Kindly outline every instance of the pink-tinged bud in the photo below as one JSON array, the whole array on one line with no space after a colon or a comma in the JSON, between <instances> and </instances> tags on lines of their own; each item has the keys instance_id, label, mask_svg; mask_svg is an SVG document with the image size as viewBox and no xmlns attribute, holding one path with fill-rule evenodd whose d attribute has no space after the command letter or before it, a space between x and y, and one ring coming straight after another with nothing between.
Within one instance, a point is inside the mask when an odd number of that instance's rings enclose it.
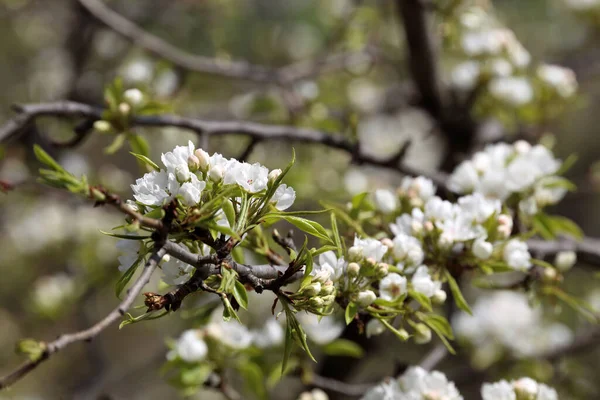
<instances>
[{"instance_id":1,"label":"pink-tinged bud","mask_svg":"<svg viewBox=\"0 0 600 400\"><path fill-rule=\"evenodd\" d=\"M205 173L208 169L210 165L210 157L208 153L202 149L196 149L194 153L198 160L199 169Z\"/></svg>"},{"instance_id":2,"label":"pink-tinged bud","mask_svg":"<svg viewBox=\"0 0 600 400\"><path fill-rule=\"evenodd\" d=\"M435 228L433 223L430 221L426 221L424 224L424 229L428 232L432 232L434 229Z\"/></svg>"},{"instance_id":3,"label":"pink-tinged bud","mask_svg":"<svg viewBox=\"0 0 600 400\"><path fill-rule=\"evenodd\" d=\"M373 257L370 257L366 259L367 264L371 266L375 266L377 262Z\"/></svg>"},{"instance_id":4,"label":"pink-tinged bud","mask_svg":"<svg viewBox=\"0 0 600 400\"><path fill-rule=\"evenodd\" d=\"M388 274L389 270L389 265L385 263L378 263L376 267L376 274L377 272L378 276L382 276L382 277Z\"/></svg>"},{"instance_id":5,"label":"pink-tinged bud","mask_svg":"<svg viewBox=\"0 0 600 400\"><path fill-rule=\"evenodd\" d=\"M198 158L194 155L193 154L189 156L187 161L190 171L197 171L199 167L199 162Z\"/></svg>"},{"instance_id":6,"label":"pink-tinged bud","mask_svg":"<svg viewBox=\"0 0 600 400\"><path fill-rule=\"evenodd\" d=\"M362 259L363 257L363 249L357 246L353 246L349 248L348 253L348 257L349 261L358 261Z\"/></svg>"},{"instance_id":7,"label":"pink-tinged bud","mask_svg":"<svg viewBox=\"0 0 600 400\"><path fill-rule=\"evenodd\" d=\"M423 224L418 221L413 220L411 223L411 229L413 233L421 233L423 230Z\"/></svg>"},{"instance_id":8,"label":"pink-tinged bud","mask_svg":"<svg viewBox=\"0 0 600 400\"><path fill-rule=\"evenodd\" d=\"M531 144L523 140L519 140L514 143L514 148L517 153L522 154L528 153L531 149Z\"/></svg>"},{"instance_id":9,"label":"pink-tinged bud","mask_svg":"<svg viewBox=\"0 0 600 400\"><path fill-rule=\"evenodd\" d=\"M511 216L506 214L500 214L497 220L500 225L504 225L509 226L512 228L513 222L513 220Z\"/></svg>"},{"instance_id":10,"label":"pink-tinged bud","mask_svg":"<svg viewBox=\"0 0 600 400\"><path fill-rule=\"evenodd\" d=\"M360 266L358 263L354 262L351 263L347 265L347 272L350 277L355 277L359 275L360 271Z\"/></svg>"},{"instance_id":11,"label":"pink-tinged bud","mask_svg":"<svg viewBox=\"0 0 600 400\"><path fill-rule=\"evenodd\" d=\"M394 247L393 241L392 240L388 238L383 238L385 239L381 239L381 243L388 248L390 248L390 249Z\"/></svg>"},{"instance_id":12,"label":"pink-tinged bud","mask_svg":"<svg viewBox=\"0 0 600 400\"><path fill-rule=\"evenodd\" d=\"M512 230L509 226L505 225L500 225L497 229L497 231L500 237L504 239L509 238Z\"/></svg>"}]
</instances>

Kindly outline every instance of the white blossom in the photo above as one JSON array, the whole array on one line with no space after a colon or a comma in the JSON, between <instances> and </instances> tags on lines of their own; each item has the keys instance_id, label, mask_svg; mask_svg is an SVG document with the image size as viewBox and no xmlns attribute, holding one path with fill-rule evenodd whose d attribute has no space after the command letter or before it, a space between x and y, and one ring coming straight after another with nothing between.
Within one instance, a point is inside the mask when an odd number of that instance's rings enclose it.
<instances>
[{"instance_id":1,"label":"white blossom","mask_svg":"<svg viewBox=\"0 0 600 400\"><path fill-rule=\"evenodd\" d=\"M240 323L235 320L225 321L221 319L216 319L218 320L209 323L204 329L207 335L220 342L231 349L238 350L242 350L250 346L253 340L253 336L246 326Z\"/></svg>"},{"instance_id":2,"label":"white blossom","mask_svg":"<svg viewBox=\"0 0 600 400\"><path fill-rule=\"evenodd\" d=\"M194 271L194 267L175 258L176 257L165 256L161 265L161 267L163 274L162 280L169 285L180 285L186 282L191 277L191 273Z\"/></svg>"},{"instance_id":3,"label":"white blossom","mask_svg":"<svg viewBox=\"0 0 600 400\"><path fill-rule=\"evenodd\" d=\"M408 176L403 178L400 186L400 190L404 193L410 198L418 197L424 201L424 202L434 196L436 191L436 187L430 179L421 176L413 178Z\"/></svg>"},{"instance_id":4,"label":"white blossom","mask_svg":"<svg viewBox=\"0 0 600 400\"><path fill-rule=\"evenodd\" d=\"M441 289L441 282L437 281L434 281L429 273L429 268L423 265L418 268L412 278L411 282L414 290L423 294L428 297L432 297L436 292L436 291Z\"/></svg>"},{"instance_id":5,"label":"white blossom","mask_svg":"<svg viewBox=\"0 0 600 400\"><path fill-rule=\"evenodd\" d=\"M378 319L374 318L367 323L366 328L366 332L367 338L369 338L373 336L377 336L385 332L386 328Z\"/></svg>"},{"instance_id":6,"label":"white blossom","mask_svg":"<svg viewBox=\"0 0 600 400\"><path fill-rule=\"evenodd\" d=\"M411 266L420 265L424 258L424 253L419 240L411 236L404 234L398 234L393 241L393 253L396 258L402 261L406 261L407 264Z\"/></svg>"},{"instance_id":7,"label":"white blossom","mask_svg":"<svg viewBox=\"0 0 600 400\"><path fill-rule=\"evenodd\" d=\"M142 241L130 240L125 239L117 241L116 246L118 250L122 254L118 256L119 266L118 268L120 272L124 272L128 270L138 259L141 248Z\"/></svg>"},{"instance_id":8,"label":"white blossom","mask_svg":"<svg viewBox=\"0 0 600 400\"><path fill-rule=\"evenodd\" d=\"M476 239L473 244L472 249L473 254L478 258L483 260L488 259L491 255L493 251L493 247L492 243L490 243L482 239Z\"/></svg>"},{"instance_id":9,"label":"white blossom","mask_svg":"<svg viewBox=\"0 0 600 400\"><path fill-rule=\"evenodd\" d=\"M533 100L534 94L533 88L529 80L524 77L519 77L512 76L508 77L498 77L491 80L489 84L489 89L491 94L498 99L516 107L522 106L529 103Z\"/></svg>"},{"instance_id":10,"label":"white blossom","mask_svg":"<svg viewBox=\"0 0 600 400\"><path fill-rule=\"evenodd\" d=\"M531 256L528 250L528 247L526 243L518 239L511 239L506 245L503 252L503 257L505 262L512 268L519 271L526 271L531 268Z\"/></svg>"},{"instance_id":11,"label":"white blossom","mask_svg":"<svg viewBox=\"0 0 600 400\"><path fill-rule=\"evenodd\" d=\"M479 79L481 71L480 65L475 61L466 61L459 64L454 67L451 73L451 81L454 86L459 89L465 91L473 89L477 83Z\"/></svg>"},{"instance_id":12,"label":"white blossom","mask_svg":"<svg viewBox=\"0 0 600 400\"><path fill-rule=\"evenodd\" d=\"M313 275L320 274L323 270L324 276L328 277L324 280L330 279L336 281L340 279L343 275L347 265L343 257L337 258L337 257L334 251L328 251L319 255L318 264L314 267L313 271Z\"/></svg>"},{"instance_id":13,"label":"white blossom","mask_svg":"<svg viewBox=\"0 0 600 400\"><path fill-rule=\"evenodd\" d=\"M285 184L281 184L276 190L272 198L271 197L271 202L275 203L276 208L281 211L285 210L292 206L295 200L296 196L295 190L291 187L289 187Z\"/></svg>"},{"instance_id":14,"label":"white blossom","mask_svg":"<svg viewBox=\"0 0 600 400\"><path fill-rule=\"evenodd\" d=\"M164 204L166 200L170 199L170 195L166 190L168 186L168 174L164 171L157 172L156 170L151 172L147 173L141 178L137 179L135 184L131 185L134 198L139 202L145 205L154 206L159 206Z\"/></svg>"},{"instance_id":15,"label":"white blossom","mask_svg":"<svg viewBox=\"0 0 600 400\"><path fill-rule=\"evenodd\" d=\"M407 292L407 278L396 273L388 273L380 282L379 287L380 293L380 297L385 300L392 301L396 299Z\"/></svg>"},{"instance_id":16,"label":"white blossom","mask_svg":"<svg viewBox=\"0 0 600 400\"><path fill-rule=\"evenodd\" d=\"M331 342L339 337L342 333L345 327L345 323L333 316L320 317L314 314L306 313L299 313L297 316L308 337L314 342L320 345L324 345Z\"/></svg>"},{"instance_id":17,"label":"white blossom","mask_svg":"<svg viewBox=\"0 0 600 400\"><path fill-rule=\"evenodd\" d=\"M537 68L537 75L542 81L555 89L559 95L566 98L574 95L577 90L577 81L574 72L570 69L559 66L558 65L542 64Z\"/></svg>"},{"instance_id":18,"label":"white blossom","mask_svg":"<svg viewBox=\"0 0 600 400\"><path fill-rule=\"evenodd\" d=\"M484 383L481 388L481 392L482 400L517 400L513 389L512 384L502 379L501 381L493 383Z\"/></svg>"},{"instance_id":19,"label":"white blossom","mask_svg":"<svg viewBox=\"0 0 600 400\"><path fill-rule=\"evenodd\" d=\"M263 326L258 330L253 331L252 334L253 344L260 348L267 348L271 347L276 346L282 343L284 338L284 332L282 327L280 323L274 318L269 318Z\"/></svg>"},{"instance_id":20,"label":"white blossom","mask_svg":"<svg viewBox=\"0 0 600 400\"><path fill-rule=\"evenodd\" d=\"M380 189L375 191L374 195L374 199L375 205L377 209L386 214L392 213L396 210L397 206L397 199L395 194L389 190L385 189Z\"/></svg>"},{"instance_id":21,"label":"white blossom","mask_svg":"<svg viewBox=\"0 0 600 400\"><path fill-rule=\"evenodd\" d=\"M188 330L183 333L177 341L175 347L176 354L183 360L191 363L201 361L205 358L208 352L208 348L205 342L200 336L200 332L197 330Z\"/></svg>"},{"instance_id":22,"label":"white blossom","mask_svg":"<svg viewBox=\"0 0 600 400\"><path fill-rule=\"evenodd\" d=\"M370 305L375 301L377 297L373 291L369 290L365 290L358 293L356 300L356 302L359 306L363 307L367 307Z\"/></svg>"},{"instance_id":23,"label":"white blossom","mask_svg":"<svg viewBox=\"0 0 600 400\"><path fill-rule=\"evenodd\" d=\"M268 180L268 169L258 163L251 164L247 163L235 163L228 166L225 172L224 179L224 184L238 184L243 189L250 193L256 193L267 188Z\"/></svg>"},{"instance_id":24,"label":"white blossom","mask_svg":"<svg viewBox=\"0 0 600 400\"><path fill-rule=\"evenodd\" d=\"M383 257L387 252L388 248L379 241L375 239L370 238L362 239L355 237L354 243L354 247L362 249L362 255L365 259L372 258L377 262L381 261Z\"/></svg>"},{"instance_id":25,"label":"white blossom","mask_svg":"<svg viewBox=\"0 0 600 400\"><path fill-rule=\"evenodd\" d=\"M410 367L398 380L400 388L404 395L397 398L400 399L433 399L456 400L462 400L463 398L458 391L453 382L448 381L445 375L438 371L433 371L429 372L418 366L416 367Z\"/></svg>"},{"instance_id":26,"label":"white blossom","mask_svg":"<svg viewBox=\"0 0 600 400\"><path fill-rule=\"evenodd\" d=\"M133 88L125 91L123 94L124 99L132 106L136 106L140 105L143 101L144 97L143 93L138 89L137 88Z\"/></svg>"}]
</instances>

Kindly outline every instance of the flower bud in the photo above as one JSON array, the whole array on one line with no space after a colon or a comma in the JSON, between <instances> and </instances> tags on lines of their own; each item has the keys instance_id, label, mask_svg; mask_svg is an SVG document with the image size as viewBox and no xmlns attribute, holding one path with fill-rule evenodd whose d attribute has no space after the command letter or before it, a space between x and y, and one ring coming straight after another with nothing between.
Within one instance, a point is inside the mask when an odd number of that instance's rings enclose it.
<instances>
[{"instance_id":1,"label":"flower bud","mask_svg":"<svg viewBox=\"0 0 600 400\"><path fill-rule=\"evenodd\" d=\"M377 319L372 319L367 323L366 328L366 332L367 338L368 338L382 334L386 329L384 325Z\"/></svg>"},{"instance_id":2,"label":"flower bud","mask_svg":"<svg viewBox=\"0 0 600 400\"><path fill-rule=\"evenodd\" d=\"M93 126L95 130L101 133L109 133L113 131L112 126L109 121L100 120L96 121L95 121Z\"/></svg>"},{"instance_id":3,"label":"flower bud","mask_svg":"<svg viewBox=\"0 0 600 400\"><path fill-rule=\"evenodd\" d=\"M275 169L271 171L270 171L268 175L268 182L271 184L273 184L278 177L282 174L282 170L280 169Z\"/></svg>"},{"instance_id":4,"label":"flower bud","mask_svg":"<svg viewBox=\"0 0 600 400\"><path fill-rule=\"evenodd\" d=\"M552 268L544 268L543 275L543 279L547 282L552 282L556 281L558 274L556 270Z\"/></svg>"},{"instance_id":5,"label":"flower bud","mask_svg":"<svg viewBox=\"0 0 600 400\"><path fill-rule=\"evenodd\" d=\"M330 281L330 273L328 270L322 269L313 276L313 282L326 283L329 279Z\"/></svg>"},{"instance_id":6,"label":"flower bud","mask_svg":"<svg viewBox=\"0 0 600 400\"><path fill-rule=\"evenodd\" d=\"M223 168L221 166L217 165L217 166L212 167L209 172L209 177L213 182L217 183L223 180L224 172Z\"/></svg>"},{"instance_id":7,"label":"flower bud","mask_svg":"<svg viewBox=\"0 0 600 400\"><path fill-rule=\"evenodd\" d=\"M323 307L324 306L324 302L322 298L320 297L311 297L309 301L309 303L312 308L319 309Z\"/></svg>"},{"instance_id":8,"label":"flower bud","mask_svg":"<svg viewBox=\"0 0 600 400\"><path fill-rule=\"evenodd\" d=\"M210 157L208 153L202 149L196 149L194 153L194 155L198 158L199 162L199 169L205 173L208 169L210 165Z\"/></svg>"},{"instance_id":9,"label":"flower bud","mask_svg":"<svg viewBox=\"0 0 600 400\"><path fill-rule=\"evenodd\" d=\"M370 257L365 260L368 266L373 267L377 264L377 262L374 257Z\"/></svg>"},{"instance_id":10,"label":"flower bud","mask_svg":"<svg viewBox=\"0 0 600 400\"><path fill-rule=\"evenodd\" d=\"M419 208L423 206L423 201L420 197L412 197L409 202L410 206L413 208ZM411 193L409 190L409 194ZM416 196L416 194L414 195Z\"/></svg>"},{"instance_id":11,"label":"flower bud","mask_svg":"<svg viewBox=\"0 0 600 400\"><path fill-rule=\"evenodd\" d=\"M302 289L302 294L308 297L316 296L321 290L321 284L318 282L314 282Z\"/></svg>"},{"instance_id":12,"label":"flower bud","mask_svg":"<svg viewBox=\"0 0 600 400\"><path fill-rule=\"evenodd\" d=\"M448 233L442 233L439 238L438 243L439 247L443 249L449 249L452 245L454 242L452 235Z\"/></svg>"},{"instance_id":13,"label":"flower bud","mask_svg":"<svg viewBox=\"0 0 600 400\"><path fill-rule=\"evenodd\" d=\"M373 303L376 299L377 298L374 292L370 290L366 290L358 293L358 295L356 299L356 303L360 306L363 307L367 307Z\"/></svg>"},{"instance_id":14,"label":"flower bud","mask_svg":"<svg viewBox=\"0 0 600 400\"><path fill-rule=\"evenodd\" d=\"M326 307L332 304L335 300L335 295L331 294L333 295L329 295L321 297L321 298L323 301L325 307Z\"/></svg>"},{"instance_id":15,"label":"flower bud","mask_svg":"<svg viewBox=\"0 0 600 400\"><path fill-rule=\"evenodd\" d=\"M478 258L483 260L487 259L491 256L493 249L493 245L490 243L482 239L478 239L473 242L472 250L473 254Z\"/></svg>"},{"instance_id":16,"label":"flower bud","mask_svg":"<svg viewBox=\"0 0 600 400\"><path fill-rule=\"evenodd\" d=\"M197 171L199 167L199 162L198 158L194 155L193 154L189 156L187 161L188 165L190 171Z\"/></svg>"},{"instance_id":17,"label":"flower bud","mask_svg":"<svg viewBox=\"0 0 600 400\"><path fill-rule=\"evenodd\" d=\"M513 382L513 388L518 400L533 400L536 398L538 390L538 383L532 379L527 377L523 377Z\"/></svg>"},{"instance_id":18,"label":"flower bud","mask_svg":"<svg viewBox=\"0 0 600 400\"><path fill-rule=\"evenodd\" d=\"M133 89L129 89L124 92L123 95L124 99L132 106L137 106L141 104L143 102L144 96L142 92L138 89L134 88Z\"/></svg>"},{"instance_id":19,"label":"flower bud","mask_svg":"<svg viewBox=\"0 0 600 400\"><path fill-rule=\"evenodd\" d=\"M350 277L355 277L359 275L360 271L360 266L358 263L352 262L353 263L349 263L347 267L347 272Z\"/></svg>"},{"instance_id":20,"label":"flower bud","mask_svg":"<svg viewBox=\"0 0 600 400\"><path fill-rule=\"evenodd\" d=\"M97 201L102 202L106 200L106 195L99 190L95 188L92 187L90 190L90 194L93 199Z\"/></svg>"},{"instance_id":21,"label":"flower bud","mask_svg":"<svg viewBox=\"0 0 600 400\"><path fill-rule=\"evenodd\" d=\"M522 154L527 153L529 152L531 148L531 144L523 140L519 140L514 143L514 149L515 149L517 153Z\"/></svg>"},{"instance_id":22,"label":"flower bud","mask_svg":"<svg viewBox=\"0 0 600 400\"><path fill-rule=\"evenodd\" d=\"M418 323L415 327L415 338L414 336L415 343L420 344L424 344L430 342L432 338L432 333L430 329L424 324L422 323Z\"/></svg>"},{"instance_id":23,"label":"flower bud","mask_svg":"<svg viewBox=\"0 0 600 400\"><path fill-rule=\"evenodd\" d=\"M389 269L389 265L385 263L378 263L376 267L376 271L377 275L382 277L388 274Z\"/></svg>"},{"instance_id":24,"label":"flower bud","mask_svg":"<svg viewBox=\"0 0 600 400\"><path fill-rule=\"evenodd\" d=\"M431 299L433 303L438 305L442 304L446 301L447 297L447 293L444 290L440 289L438 290L437 290L431 298Z\"/></svg>"},{"instance_id":25,"label":"flower bud","mask_svg":"<svg viewBox=\"0 0 600 400\"><path fill-rule=\"evenodd\" d=\"M509 238L512 230L508 225L501 225L497 227L497 232L500 237L504 239Z\"/></svg>"},{"instance_id":26,"label":"flower bud","mask_svg":"<svg viewBox=\"0 0 600 400\"><path fill-rule=\"evenodd\" d=\"M126 116L131 112L131 106L127 103L120 103L118 107L119 112L123 115Z\"/></svg>"},{"instance_id":27,"label":"flower bud","mask_svg":"<svg viewBox=\"0 0 600 400\"><path fill-rule=\"evenodd\" d=\"M312 400L328 400L329 398L326 393L322 390L318 388L316 388L311 391L312 396Z\"/></svg>"},{"instance_id":28,"label":"flower bud","mask_svg":"<svg viewBox=\"0 0 600 400\"><path fill-rule=\"evenodd\" d=\"M178 182L182 183L187 181L190 180L191 176L190 172L187 166L182 165L178 165L175 169L175 175Z\"/></svg>"},{"instance_id":29,"label":"flower bud","mask_svg":"<svg viewBox=\"0 0 600 400\"><path fill-rule=\"evenodd\" d=\"M575 264L577 260L577 254L573 251L561 251L556 254L555 261L556 266L561 272L565 272L572 268Z\"/></svg>"},{"instance_id":30,"label":"flower bud","mask_svg":"<svg viewBox=\"0 0 600 400\"><path fill-rule=\"evenodd\" d=\"M363 249L357 246L353 246L349 248L348 253L348 257L349 261L358 261L362 259L363 257Z\"/></svg>"},{"instance_id":31,"label":"flower bud","mask_svg":"<svg viewBox=\"0 0 600 400\"><path fill-rule=\"evenodd\" d=\"M330 279L323 284L321 290L319 294L321 296L326 296L331 295L335 293L335 288L332 281Z\"/></svg>"},{"instance_id":32,"label":"flower bud","mask_svg":"<svg viewBox=\"0 0 600 400\"><path fill-rule=\"evenodd\" d=\"M390 249L394 247L393 241L392 240L388 238L383 238L385 239L381 239L381 243L385 246Z\"/></svg>"},{"instance_id":33,"label":"flower bud","mask_svg":"<svg viewBox=\"0 0 600 400\"><path fill-rule=\"evenodd\" d=\"M434 226L432 222L431 221L427 221L424 223L424 227L425 231L430 232L432 232L434 230Z\"/></svg>"},{"instance_id":34,"label":"flower bud","mask_svg":"<svg viewBox=\"0 0 600 400\"><path fill-rule=\"evenodd\" d=\"M396 335L400 340L405 341L409 339L410 335L405 329L402 328L397 330Z\"/></svg>"}]
</instances>

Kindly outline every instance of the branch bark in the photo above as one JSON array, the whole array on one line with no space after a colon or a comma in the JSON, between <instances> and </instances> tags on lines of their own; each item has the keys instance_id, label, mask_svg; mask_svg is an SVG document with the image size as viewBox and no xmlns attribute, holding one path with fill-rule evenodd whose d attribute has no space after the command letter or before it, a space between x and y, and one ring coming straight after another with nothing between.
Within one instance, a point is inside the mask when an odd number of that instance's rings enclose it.
<instances>
[{"instance_id":1,"label":"branch bark","mask_svg":"<svg viewBox=\"0 0 600 400\"><path fill-rule=\"evenodd\" d=\"M152 274L167 251L161 245L157 245L153 253L144 268L140 276L129 290L123 301L103 319L88 329L81 331L62 335L57 339L51 342L45 344L45 350L38 359L25 362L14 371L0 379L0 390L8 387L16 382L28 374L53 355L68 346L76 342L91 340L119 319L131 306L143 288L148 282Z\"/></svg>"}]
</instances>

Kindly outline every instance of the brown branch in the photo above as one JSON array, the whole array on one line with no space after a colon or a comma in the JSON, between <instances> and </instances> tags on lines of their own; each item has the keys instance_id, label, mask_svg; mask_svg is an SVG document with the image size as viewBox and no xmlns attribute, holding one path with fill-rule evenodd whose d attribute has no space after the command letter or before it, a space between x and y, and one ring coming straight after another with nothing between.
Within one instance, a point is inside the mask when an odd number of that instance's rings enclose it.
<instances>
[{"instance_id":1,"label":"brown branch","mask_svg":"<svg viewBox=\"0 0 600 400\"><path fill-rule=\"evenodd\" d=\"M578 260L593 265L600 265L600 239L596 238L586 237L579 241L567 238L562 238L556 241L547 241L539 239L531 239L527 241L528 246L530 251L537 255L538 258L553 256L562 251L572 251L576 252Z\"/></svg>"},{"instance_id":2,"label":"brown branch","mask_svg":"<svg viewBox=\"0 0 600 400\"><path fill-rule=\"evenodd\" d=\"M140 276L129 290L123 301L103 319L88 329L81 331L62 335L55 340L45 344L45 349L41 356L35 360L30 360L24 363L14 371L0 379L0 389L4 389L21 379L53 355L71 344L81 341L87 341L91 340L119 319L131 306L143 288L148 282L152 274L160 261L167 252L161 245L157 245L153 253L144 268Z\"/></svg>"},{"instance_id":3,"label":"brown branch","mask_svg":"<svg viewBox=\"0 0 600 400\"><path fill-rule=\"evenodd\" d=\"M446 182L446 175L442 173L426 174L400 162L397 156L384 160L361 153L358 144L342 134L336 133L329 133L312 129L280 125L270 125L247 121L214 121L166 114L151 116L132 116L130 122L131 126L160 127L172 126L190 130L200 135L222 135L237 134L246 135L252 138L262 140L282 140L306 143L319 144L343 151L352 156L352 161L358 164L366 164L390 169L412 176L422 175L428 177L441 189L447 189ZM58 102L23 105L16 108L20 113L0 127L0 142L4 142L18 134L28 123L36 118L44 116L53 116L63 118L76 118L101 119L103 109L80 103L65 101Z\"/></svg>"},{"instance_id":4,"label":"brown branch","mask_svg":"<svg viewBox=\"0 0 600 400\"><path fill-rule=\"evenodd\" d=\"M143 226L154 229L161 232L164 228L164 225L162 221L144 216L136 211L130 206L122 201L118 195L109 192L105 189L99 186L91 187L92 191L96 190L106 197L104 200L97 200L96 205L108 204L116 208L123 213L129 216L140 223Z\"/></svg>"}]
</instances>

